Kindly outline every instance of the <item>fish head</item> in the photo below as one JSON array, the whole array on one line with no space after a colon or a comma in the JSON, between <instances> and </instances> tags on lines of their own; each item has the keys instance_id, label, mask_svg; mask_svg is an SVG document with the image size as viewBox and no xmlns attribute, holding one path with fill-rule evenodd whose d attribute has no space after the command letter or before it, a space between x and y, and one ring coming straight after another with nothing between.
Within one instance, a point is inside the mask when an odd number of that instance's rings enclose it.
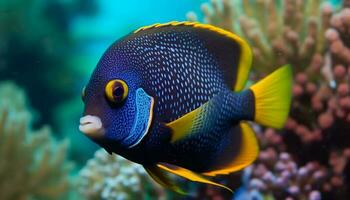
<instances>
[{"instance_id":1,"label":"fish head","mask_svg":"<svg viewBox=\"0 0 350 200\"><path fill-rule=\"evenodd\" d=\"M118 148L132 148L140 142L149 131L153 115L153 98L147 94L141 86L142 81L139 75L130 69L116 66L105 66L101 65L96 68L91 77L89 82L83 90L82 94L82 98L85 105L83 116L81 117L79 127L80 131L100 145L108 150L105 145L108 144Z\"/></svg>"}]
</instances>

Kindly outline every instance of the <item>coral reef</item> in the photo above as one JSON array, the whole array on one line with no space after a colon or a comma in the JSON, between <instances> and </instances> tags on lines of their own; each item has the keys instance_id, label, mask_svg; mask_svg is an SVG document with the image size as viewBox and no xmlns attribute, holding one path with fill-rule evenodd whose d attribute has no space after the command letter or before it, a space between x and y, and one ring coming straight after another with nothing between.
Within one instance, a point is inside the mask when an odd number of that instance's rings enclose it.
<instances>
[{"instance_id":1,"label":"coral reef","mask_svg":"<svg viewBox=\"0 0 350 200\"><path fill-rule=\"evenodd\" d=\"M349 49L350 43L350 8L344 8L338 13L333 16L330 23L331 24L331 28L326 32L327 39L330 45L330 51L334 57L335 62L339 62L347 66L350 65L350 47Z\"/></svg>"},{"instance_id":2,"label":"coral reef","mask_svg":"<svg viewBox=\"0 0 350 200\"><path fill-rule=\"evenodd\" d=\"M259 158L252 167L246 170L243 179L245 186L242 193L245 199L254 197L264 199L348 199L350 195L350 156L350 88L349 84L350 76L350 0L344 0L340 6L328 4L328 2L319 0L303 2L287 0L279 1L258 0L254 1L241 1L219 0L201 6L205 17L205 21L237 33L243 37L251 44L254 55L253 75L260 78L273 67L288 63L292 65L295 73L295 82L293 88L293 101L289 118L284 129L279 131L267 128L256 126L256 131L260 142L261 150ZM188 18L196 20L195 13L189 13Z\"/></svg>"},{"instance_id":3,"label":"coral reef","mask_svg":"<svg viewBox=\"0 0 350 200\"><path fill-rule=\"evenodd\" d=\"M131 199L166 199L166 192L156 183L151 179L142 166L127 160L115 154L110 155L102 149L96 151L94 158L90 159L85 167L80 172L80 179L78 185L79 190L88 200L107 199L124 199L122 200Z\"/></svg>"},{"instance_id":4,"label":"coral reef","mask_svg":"<svg viewBox=\"0 0 350 200\"><path fill-rule=\"evenodd\" d=\"M22 90L15 85L9 82L2 82L0 86L0 156L2 160L0 163L0 199L12 200L23 199L62 199L67 193L69 188L68 175L70 164L65 161L67 142L58 142L53 140L51 132L48 127L44 127L38 130L32 130L30 126L31 118L31 114L27 107L25 96Z\"/></svg>"},{"instance_id":5,"label":"coral reef","mask_svg":"<svg viewBox=\"0 0 350 200\"><path fill-rule=\"evenodd\" d=\"M262 72L269 72L273 69L287 63L296 67L296 70L301 70L310 65L310 62L324 52L326 47L324 33L330 25L329 21L332 15L333 9L329 4L324 4L320 11L322 0L309 1L306 3L302 0L281 0L277 1L267 0L239 1L227 0L214 0L207 4L203 4L202 9L204 16L204 21L223 28L240 35L250 43L254 55L253 66L255 66L254 70ZM186 17L190 20L198 20L197 16L194 12L190 12Z\"/></svg>"},{"instance_id":6,"label":"coral reef","mask_svg":"<svg viewBox=\"0 0 350 200\"><path fill-rule=\"evenodd\" d=\"M349 189L344 178L345 171L349 169L348 161L350 157L349 149L343 152L331 151L328 164L322 165L320 161L316 160L309 161L304 165L298 164L297 157L283 151L285 145L278 134L273 129L268 129L259 136L263 141L262 148L265 149L260 152L258 160L251 166L244 170L243 180L245 180L244 189L242 193L236 196L237 199L244 199L247 194L259 196L262 199L266 198L275 199L297 199L304 200L308 199L312 200L327 199L347 199L349 196Z\"/></svg>"},{"instance_id":7,"label":"coral reef","mask_svg":"<svg viewBox=\"0 0 350 200\"><path fill-rule=\"evenodd\" d=\"M294 87L293 88L294 102L292 106L291 116L286 125L283 138L287 151L296 156L298 164L305 164L311 162L315 162L329 168L326 181L320 190L324 197L338 199L343 199L350 196L349 178L350 166L349 161L350 139L350 105L349 82L350 72L348 56L349 56L350 36L349 28L350 10L345 7L348 1L344 1L344 8L339 11L330 18L330 26L325 35L329 49L323 56L318 58L318 61L311 65L307 69L296 74Z\"/></svg>"}]
</instances>

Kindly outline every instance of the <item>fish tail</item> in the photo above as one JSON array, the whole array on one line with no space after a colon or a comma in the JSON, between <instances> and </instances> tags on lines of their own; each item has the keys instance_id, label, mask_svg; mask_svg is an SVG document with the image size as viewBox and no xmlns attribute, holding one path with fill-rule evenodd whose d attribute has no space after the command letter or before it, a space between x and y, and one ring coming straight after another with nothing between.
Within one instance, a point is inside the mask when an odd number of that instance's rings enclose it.
<instances>
[{"instance_id":1,"label":"fish tail","mask_svg":"<svg viewBox=\"0 0 350 200\"><path fill-rule=\"evenodd\" d=\"M267 126L278 129L283 127L288 115L290 109L291 97L292 92L291 91L293 79L292 78L292 70L290 65L285 65L278 69L254 85L249 89L253 92L255 103L254 116L253 120L258 123L262 125Z\"/></svg>"}]
</instances>

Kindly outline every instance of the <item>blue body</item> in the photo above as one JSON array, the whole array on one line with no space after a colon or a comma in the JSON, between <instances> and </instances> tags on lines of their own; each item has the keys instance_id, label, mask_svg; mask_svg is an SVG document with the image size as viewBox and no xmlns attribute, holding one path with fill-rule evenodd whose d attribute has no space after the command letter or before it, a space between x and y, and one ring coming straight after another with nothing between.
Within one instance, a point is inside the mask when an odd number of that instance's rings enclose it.
<instances>
[{"instance_id":1,"label":"blue body","mask_svg":"<svg viewBox=\"0 0 350 200\"><path fill-rule=\"evenodd\" d=\"M210 32L206 35L200 34L192 27L168 27L151 29L131 34L114 43L104 54L97 66L86 89L86 105L85 114L100 116L106 130L106 137L95 141L108 151L117 153L135 162L145 165L149 165L159 162L165 162L187 168L198 172L210 170L216 162L225 162L225 158L218 157L226 151L231 151L231 156L239 150L240 130L237 125L239 120L246 119L252 119L254 98L250 90L240 93L233 93L232 89L236 79L236 74L239 52L237 45L228 39L216 40L217 35L211 39L202 37L211 37ZM135 105L139 103L148 104L147 99L143 102L137 101L136 94L140 87L148 95L154 99L153 118L149 133L139 144L131 148L125 148L122 144L126 138L135 137L131 131L135 123L135 118L138 113ZM201 106L211 99L211 103L206 107L210 112L202 118L205 123L196 129L197 131L183 140L174 143L170 143L171 131L165 124L175 120ZM129 85L129 96L122 105L115 106L108 103L103 96L105 86L110 79L122 79Z\"/></svg>"}]
</instances>

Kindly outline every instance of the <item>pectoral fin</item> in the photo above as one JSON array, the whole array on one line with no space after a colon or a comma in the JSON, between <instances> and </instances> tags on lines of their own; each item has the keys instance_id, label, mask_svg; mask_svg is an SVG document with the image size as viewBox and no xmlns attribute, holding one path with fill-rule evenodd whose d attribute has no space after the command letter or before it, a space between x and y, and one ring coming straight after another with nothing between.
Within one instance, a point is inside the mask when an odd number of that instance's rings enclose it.
<instances>
[{"instance_id":1,"label":"pectoral fin","mask_svg":"<svg viewBox=\"0 0 350 200\"><path fill-rule=\"evenodd\" d=\"M190 112L176 120L166 124L172 131L172 135L171 142L173 143L183 138L192 133L193 124L200 115L201 113L201 109L204 105Z\"/></svg>"}]
</instances>

